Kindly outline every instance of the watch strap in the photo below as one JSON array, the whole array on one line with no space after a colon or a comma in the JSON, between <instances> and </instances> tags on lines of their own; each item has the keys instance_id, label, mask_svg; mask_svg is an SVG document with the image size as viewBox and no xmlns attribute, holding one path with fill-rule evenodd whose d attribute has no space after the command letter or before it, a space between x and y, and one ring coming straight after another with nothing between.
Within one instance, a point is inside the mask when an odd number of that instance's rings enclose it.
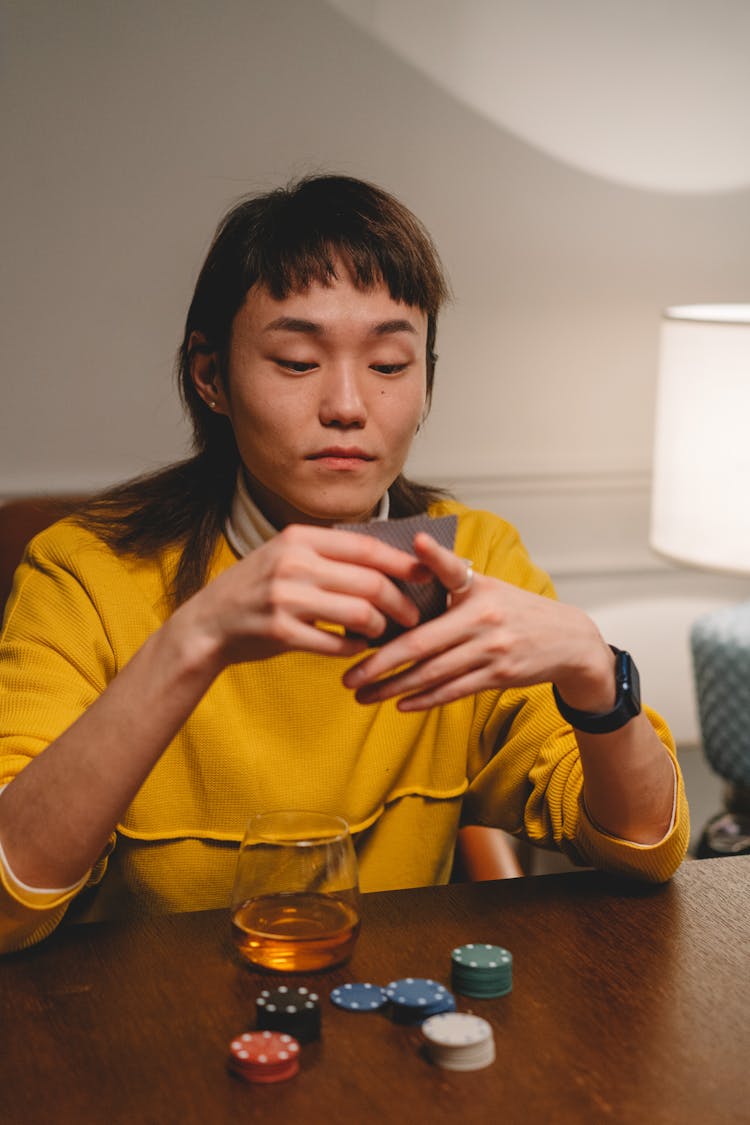
<instances>
[{"instance_id":1,"label":"watch strap","mask_svg":"<svg viewBox=\"0 0 750 1125\"><path fill-rule=\"evenodd\" d=\"M641 711L639 678L636 666L629 653L609 645L615 656L616 701L613 708L607 712L599 713L580 710L572 707L564 701L555 684L551 685L557 708L562 717L576 729L586 733L599 734L612 732L621 728Z\"/></svg>"}]
</instances>

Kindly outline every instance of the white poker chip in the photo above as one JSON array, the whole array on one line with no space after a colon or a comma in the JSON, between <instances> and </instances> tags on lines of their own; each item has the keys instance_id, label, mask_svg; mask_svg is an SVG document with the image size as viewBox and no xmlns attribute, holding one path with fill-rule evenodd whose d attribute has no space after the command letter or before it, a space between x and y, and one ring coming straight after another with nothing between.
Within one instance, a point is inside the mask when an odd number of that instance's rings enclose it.
<instances>
[{"instance_id":1,"label":"white poker chip","mask_svg":"<svg viewBox=\"0 0 750 1125\"><path fill-rule=\"evenodd\" d=\"M434 1063L442 1068L458 1071L478 1070L491 1064L495 1059L495 1047L492 1027L485 1019L466 1013L448 1012L432 1016L423 1023L422 1030L429 1056Z\"/></svg>"},{"instance_id":2,"label":"white poker chip","mask_svg":"<svg viewBox=\"0 0 750 1125\"><path fill-rule=\"evenodd\" d=\"M422 1032L429 1042L442 1046L457 1046L477 1044L493 1038L492 1026L483 1018L467 1013L449 1012L432 1016L423 1023Z\"/></svg>"}]
</instances>

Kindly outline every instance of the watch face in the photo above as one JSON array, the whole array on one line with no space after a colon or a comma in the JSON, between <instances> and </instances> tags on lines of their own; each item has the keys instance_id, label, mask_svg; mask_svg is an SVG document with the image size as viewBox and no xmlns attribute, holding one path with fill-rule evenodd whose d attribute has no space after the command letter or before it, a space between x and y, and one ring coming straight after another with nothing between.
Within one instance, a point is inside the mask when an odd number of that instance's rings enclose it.
<instances>
[{"instance_id":1,"label":"watch face","mask_svg":"<svg viewBox=\"0 0 750 1125\"><path fill-rule=\"evenodd\" d=\"M620 651L617 655L616 676L618 692L618 701L634 716L640 712L641 706L639 673L629 653Z\"/></svg>"}]
</instances>

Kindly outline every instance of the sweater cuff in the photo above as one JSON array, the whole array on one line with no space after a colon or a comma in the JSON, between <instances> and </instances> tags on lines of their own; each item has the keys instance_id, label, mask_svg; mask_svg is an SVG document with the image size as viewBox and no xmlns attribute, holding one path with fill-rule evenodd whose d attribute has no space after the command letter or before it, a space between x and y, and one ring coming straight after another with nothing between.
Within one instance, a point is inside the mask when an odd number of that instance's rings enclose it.
<instances>
[{"instance_id":1,"label":"sweater cuff","mask_svg":"<svg viewBox=\"0 0 750 1125\"><path fill-rule=\"evenodd\" d=\"M623 837L611 836L591 815L585 802L585 793L582 799L582 805L586 818L598 833L636 848L648 848L659 846L669 835L673 830L676 822L678 795L678 776L675 761L670 757L670 762L673 772L673 796L671 817L669 826L662 840L658 841L654 844L644 844L629 840Z\"/></svg>"},{"instance_id":2,"label":"sweater cuff","mask_svg":"<svg viewBox=\"0 0 750 1125\"><path fill-rule=\"evenodd\" d=\"M19 889L17 882L10 879L5 865L0 864L0 953L17 951L37 943L52 933L60 923L73 897L78 893L80 885L62 894L48 891L37 893L32 889L30 894Z\"/></svg>"},{"instance_id":3,"label":"sweater cuff","mask_svg":"<svg viewBox=\"0 0 750 1125\"><path fill-rule=\"evenodd\" d=\"M672 760L675 777L675 791L671 826L662 839L652 844L637 843L614 836L598 826L590 817L586 809L582 793L580 799L580 813L575 843L586 862L595 867L656 883L665 882L674 874L687 853L690 832L689 815L681 773Z\"/></svg>"},{"instance_id":4,"label":"sweater cuff","mask_svg":"<svg viewBox=\"0 0 750 1125\"><path fill-rule=\"evenodd\" d=\"M66 901L84 886L92 873L88 870L81 879L71 886L59 889L39 888L33 887L25 883L15 875L7 858L0 839L0 882L5 890L22 906L27 906L32 909L38 909L61 904L62 900ZM0 794L2 793L9 783L0 786Z\"/></svg>"},{"instance_id":5,"label":"sweater cuff","mask_svg":"<svg viewBox=\"0 0 750 1125\"><path fill-rule=\"evenodd\" d=\"M91 872L87 871L81 879L69 887L57 889L32 887L21 880L15 875L5 854L0 840L0 880L4 888L20 905L35 909L41 909L58 905L67 900L81 889L89 879Z\"/></svg>"}]
</instances>

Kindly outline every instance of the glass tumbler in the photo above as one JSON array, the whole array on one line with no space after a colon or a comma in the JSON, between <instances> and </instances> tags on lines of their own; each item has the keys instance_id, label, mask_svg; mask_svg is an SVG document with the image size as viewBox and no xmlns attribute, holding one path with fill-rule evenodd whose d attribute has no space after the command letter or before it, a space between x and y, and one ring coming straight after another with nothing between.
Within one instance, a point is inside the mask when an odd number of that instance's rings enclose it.
<instances>
[{"instance_id":1,"label":"glass tumbler","mask_svg":"<svg viewBox=\"0 0 750 1125\"><path fill-rule=\"evenodd\" d=\"M239 852L231 906L232 936L240 956L256 967L284 973L324 970L345 962L352 954L360 926L357 861L347 823L339 817L314 812L291 810L254 815L248 822Z\"/></svg>"}]
</instances>

